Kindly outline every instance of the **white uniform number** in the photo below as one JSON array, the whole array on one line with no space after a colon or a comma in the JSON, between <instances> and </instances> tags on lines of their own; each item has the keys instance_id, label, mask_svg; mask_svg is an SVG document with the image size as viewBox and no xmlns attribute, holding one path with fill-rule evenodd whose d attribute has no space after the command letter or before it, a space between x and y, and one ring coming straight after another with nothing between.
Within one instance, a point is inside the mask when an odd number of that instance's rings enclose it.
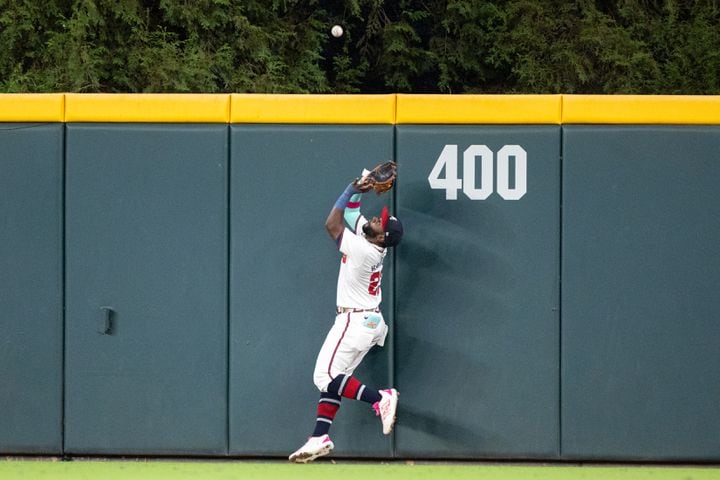
<instances>
[{"instance_id":1,"label":"white uniform number","mask_svg":"<svg viewBox=\"0 0 720 480\"><path fill-rule=\"evenodd\" d=\"M445 190L447 200L457 200L458 190L462 189L464 194L471 200L485 200L493 193L495 182L497 192L504 200L520 200L527 192L527 153L520 145L505 145L497 153L497 172L495 172L495 154L485 145L471 145L463 153L463 174L462 179L458 177L458 145L445 145L433 168L428 177L430 188ZM514 165L514 171L511 179L511 165ZM478 186L477 173L481 174ZM444 169L445 176L441 177Z\"/></svg>"}]
</instances>

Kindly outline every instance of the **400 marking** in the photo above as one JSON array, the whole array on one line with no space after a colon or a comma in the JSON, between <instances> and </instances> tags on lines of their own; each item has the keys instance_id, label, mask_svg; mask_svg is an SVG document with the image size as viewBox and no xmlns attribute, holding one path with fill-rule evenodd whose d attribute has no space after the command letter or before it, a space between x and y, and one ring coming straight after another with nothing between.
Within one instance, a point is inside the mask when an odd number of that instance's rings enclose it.
<instances>
[{"instance_id":1,"label":"400 marking","mask_svg":"<svg viewBox=\"0 0 720 480\"><path fill-rule=\"evenodd\" d=\"M495 169L495 156L492 150L485 145L471 145L463 153L463 175L462 179L458 177L458 145L445 145L433 168L428 177L428 181L431 188L445 190L446 200L457 200L459 189L471 200L486 200L494 191L494 182L499 196L506 200L520 200L527 192L527 153L520 145L505 145L497 153L497 169ZM476 183L476 169L479 160L481 179L479 189ZM514 169L513 182L510 182L510 158L514 158ZM444 168L445 176L440 178Z\"/></svg>"}]
</instances>

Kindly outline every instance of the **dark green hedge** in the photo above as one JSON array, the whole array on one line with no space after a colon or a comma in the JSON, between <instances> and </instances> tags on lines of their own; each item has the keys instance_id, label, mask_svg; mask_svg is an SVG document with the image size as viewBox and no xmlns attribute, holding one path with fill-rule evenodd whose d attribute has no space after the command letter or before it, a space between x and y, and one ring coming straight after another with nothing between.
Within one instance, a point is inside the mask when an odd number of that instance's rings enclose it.
<instances>
[{"instance_id":1,"label":"dark green hedge","mask_svg":"<svg viewBox=\"0 0 720 480\"><path fill-rule=\"evenodd\" d=\"M569 0L335 0L74 0L0 0L0 92L177 92L356 93L406 92L425 93L616 93L720 94L720 3L715 0L619 0L609 1ZM333 24L341 24L347 33L336 40L329 32Z\"/></svg>"}]
</instances>

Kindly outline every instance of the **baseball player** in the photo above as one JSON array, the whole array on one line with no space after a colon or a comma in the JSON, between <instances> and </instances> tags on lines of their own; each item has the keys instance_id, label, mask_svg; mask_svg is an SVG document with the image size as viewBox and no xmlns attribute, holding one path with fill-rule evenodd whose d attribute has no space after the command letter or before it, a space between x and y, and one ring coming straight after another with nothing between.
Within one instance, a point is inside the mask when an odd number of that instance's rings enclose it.
<instances>
[{"instance_id":1,"label":"baseball player","mask_svg":"<svg viewBox=\"0 0 720 480\"><path fill-rule=\"evenodd\" d=\"M359 213L362 193L369 191L375 182L373 178L366 176L352 182L340 196L331 210L325 224L328 233L335 241L342 256L336 294L337 311L334 324L330 330L317 357L314 372L314 382L320 392L315 429L305 444L289 456L290 462L305 463L330 453L334 446L328 434L330 428L340 406L342 397L363 401L371 405L381 420L384 435L390 434L395 422L398 394L394 388L378 390L363 384L351 375L373 345L383 346L388 328L379 307L382 299L381 285L383 264L388 248L397 246L403 234L402 223L384 208L380 217L374 217L369 221ZM345 228L345 222L352 228Z\"/></svg>"}]
</instances>

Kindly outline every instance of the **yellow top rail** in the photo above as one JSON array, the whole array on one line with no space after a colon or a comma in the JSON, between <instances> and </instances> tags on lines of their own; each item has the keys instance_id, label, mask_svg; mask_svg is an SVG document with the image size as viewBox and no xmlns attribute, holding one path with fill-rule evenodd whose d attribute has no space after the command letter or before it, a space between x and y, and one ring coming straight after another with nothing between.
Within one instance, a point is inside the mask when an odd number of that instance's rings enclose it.
<instances>
[{"instance_id":1,"label":"yellow top rail","mask_svg":"<svg viewBox=\"0 0 720 480\"><path fill-rule=\"evenodd\" d=\"M411 95L397 94L397 124L561 124L562 95Z\"/></svg>"},{"instance_id":2,"label":"yellow top rail","mask_svg":"<svg viewBox=\"0 0 720 480\"><path fill-rule=\"evenodd\" d=\"M0 94L0 121L5 122L62 122L64 118L65 104L64 106L65 94Z\"/></svg>"},{"instance_id":3,"label":"yellow top rail","mask_svg":"<svg viewBox=\"0 0 720 480\"><path fill-rule=\"evenodd\" d=\"M360 95L216 94L92 94L59 93L55 94L0 94L0 122L86 122L209 123L339 124L386 124L391 125L426 124L674 124L720 125L720 96L622 95L428 95L402 94Z\"/></svg>"},{"instance_id":4,"label":"yellow top rail","mask_svg":"<svg viewBox=\"0 0 720 480\"><path fill-rule=\"evenodd\" d=\"M335 124L395 124L396 94L376 95L300 95L278 94L231 94L231 102L230 123L297 123L316 124L320 123Z\"/></svg>"},{"instance_id":5,"label":"yellow top rail","mask_svg":"<svg viewBox=\"0 0 720 480\"><path fill-rule=\"evenodd\" d=\"M720 96L687 96L653 95L642 96L638 95L563 95L563 106L562 123L569 124L711 124L720 124Z\"/></svg>"},{"instance_id":6,"label":"yellow top rail","mask_svg":"<svg viewBox=\"0 0 720 480\"><path fill-rule=\"evenodd\" d=\"M219 94L66 94L64 122L120 122L181 123L228 123L230 107L229 95Z\"/></svg>"}]
</instances>

